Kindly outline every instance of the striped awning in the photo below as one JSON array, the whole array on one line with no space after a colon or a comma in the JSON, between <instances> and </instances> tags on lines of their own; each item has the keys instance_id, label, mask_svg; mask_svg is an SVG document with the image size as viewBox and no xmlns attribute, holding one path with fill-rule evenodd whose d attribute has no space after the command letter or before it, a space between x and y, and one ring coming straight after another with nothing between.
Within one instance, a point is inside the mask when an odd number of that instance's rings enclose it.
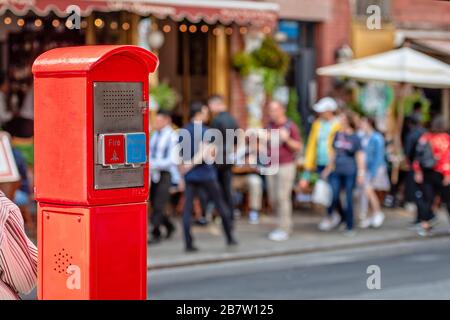
<instances>
[{"instance_id":1,"label":"striped awning","mask_svg":"<svg viewBox=\"0 0 450 320\"><path fill-rule=\"evenodd\" d=\"M119 11L128 11L144 16L151 15L161 19L169 17L174 20L179 21L186 19L192 22L198 22L201 20L211 24L218 23L226 24L235 23L242 25L253 25L259 27L266 27L274 28L277 22L278 18L279 5L275 3L265 2L230 0L57 0L0 0L0 14L4 14L8 10L12 11L15 15L22 16L31 11L40 16L45 16L52 12L61 17L66 16L74 11L75 5L80 11L80 15L85 16L89 15L92 11L108 12Z\"/></svg>"}]
</instances>

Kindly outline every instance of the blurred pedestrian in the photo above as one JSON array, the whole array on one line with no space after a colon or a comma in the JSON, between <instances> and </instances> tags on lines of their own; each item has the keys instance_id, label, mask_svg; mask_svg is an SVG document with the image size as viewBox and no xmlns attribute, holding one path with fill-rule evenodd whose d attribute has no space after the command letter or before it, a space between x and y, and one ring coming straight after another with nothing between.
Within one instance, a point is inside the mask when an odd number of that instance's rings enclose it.
<instances>
[{"instance_id":1,"label":"blurred pedestrian","mask_svg":"<svg viewBox=\"0 0 450 320\"><path fill-rule=\"evenodd\" d=\"M0 300L20 300L19 294L27 294L36 286L37 272L37 248L27 236L24 230L24 222L19 208L6 197L4 193L0 191Z\"/></svg>"},{"instance_id":2,"label":"blurred pedestrian","mask_svg":"<svg viewBox=\"0 0 450 320\"><path fill-rule=\"evenodd\" d=\"M8 109L7 97L9 89L9 83L4 73L0 73L0 127L2 127L3 129L4 124L11 120L12 119L14 115L12 111Z\"/></svg>"},{"instance_id":3,"label":"blurred pedestrian","mask_svg":"<svg viewBox=\"0 0 450 320\"><path fill-rule=\"evenodd\" d=\"M208 106L213 116L213 120L211 122L211 127L220 131L222 138L220 142L216 141L217 150L219 157L215 164L218 175L218 180L224 195L227 205L233 212L231 218L234 219L234 208L232 186L232 155L235 143L235 141L228 141L227 132L234 134L235 130L238 129L238 125L235 119L227 110L224 98L219 95L213 95L208 100Z\"/></svg>"},{"instance_id":4,"label":"blurred pedestrian","mask_svg":"<svg viewBox=\"0 0 450 320\"><path fill-rule=\"evenodd\" d=\"M194 244L190 229L191 225L191 219L193 212L193 201L199 190L205 191L208 195L209 199L213 202L221 217L227 245L236 245L237 243L232 234L232 223L231 218L232 212L225 200L218 181L216 167L212 164L216 151L215 147L207 137L206 134L208 127L204 125L208 118L209 114L208 107L200 102L195 102L191 105L190 114L190 121L180 132L180 142L179 146L182 159L182 163L180 166L180 172L184 174L185 188L185 197L183 211L183 224L186 252L193 252L199 250Z\"/></svg>"},{"instance_id":5,"label":"blurred pedestrian","mask_svg":"<svg viewBox=\"0 0 450 320\"><path fill-rule=\"evenodd\" d=\"M259 146L258 136L254 133L251 133L249 137L242 146L239 146L236 152L236 162L232 181L234 189L241 191L248 192L249 204L249 223L254 225L259 224L259 217L262 206L263 188L264 181L261 172L264 166L260 158L262 153Z\"/></svg>"},{"instance_id":6,"label":"blurred pedestrian","mask_svg":"<svg viewBox=\"0 0 450 320\"><path fill-rule=\"evenodd\" d=\"M317 119L313 122L306 146L304 166L304 170L300 184L301 189L306 190L310 184L312 173L317 173L320 175L329 163L330 155L333 150L333 143L334 137L340 126L339 119L334 115L338 108L337 102L332 97L325 97L320 100L313 106L313 110L317 113ZM319 229L323 231L328 231L338 226L345 219L342 211L342 207L339 200L337 210L341 215L334 214L332 205L327 210L327 215L319 224Z\"/></svg>"},{"instance_id":7,"label":"blurred pedestrian","mask_svg":"<svg viewBox=\"0 0 450 320\"><path fill-rule=\"evenodd\" d=\"M415 179L419 186L421 193L417 200L417 205L419 214L420 226L417 230L418 234L422 236L430 235L432 227L431 221L434 215L433 210L433 205L437 196L440 196L442 202L446 204L448 213L450 213L450 137L446 123L443 117L439 116L432 120L430 132L423 134L420 138L417 144L413 166L415 174Z\"/></svg>"},{"instance_id":8,"label":"blurred pedestrian","mask_svg":"<svg viewBox=\"0 0 450 320\"><path fill-rule=\"evenodd\" d=\"M278 165L277 171L267 176L269 196L272 208L277 214L279 220L277 229L273 231L269 234L269 239L275 241L283 241L288 239L293 229L292 222L292 191L297 170L296 163L296 154L301 151L302 144L298 128L292 121L288 120L286 113L286 106L277 101L272 101L269 105L269 114L270 122L268 127L269 131L274 129L279 130L279 142L270 141L271 144L277 144L271 146L271 151L275 149L278 154L278 164L273 163L274 155L270 154L272 167Z\"/></svg>"},{"instance_id":9,"label":"blurred pedestrian","mask_svg":"<svg viewBox=\"0 0 450 320\"><path fill-rule=\"evenodd\" d=\"M361 196L360 200L362 219L359 226L364 229L371 227L378 228L384 223L385 215L381 210L380 202L376 191L389 191L389 179L387 171L387 165L385 159L385 144L383 135L376 130L375 119L364 117L361 122L361 129L363 134L362 139L362 145L365 158L365 170L366 174L364 183L361 186ZM368 214L369 205L371 210L371 215Z\"/></svg>"},{"instance_id":10,"label":"blurred pedestrian","mask_svg":"<svg viewBox=\"0 0 450 320\"><path fill-rule=\"evenodd\" d=\"M160 227L164 226L166 230L166 238L170 238L175 229L174 225L167 214L166 209L170 199L170 188L174 180L180 179L173 173L177 169L175 165L174 151L178 141L178 136L171 126L171 119L170 112L163 110L159 110L157 114L150 142L150 157L151 177L150 200L152 210L151 219L152 228L151 233L150 243L159 243L162 237Z\"/></svg>"},{"instance_id":11,"label":"blurred pedestrian","mask_svg":"<svg viewBox=\"0 0 450 320\"><path fill-rule=\"evenodd\" d=\"M413 164L415 157L417 145L420 138L427 130L422 125L421 114L416 113L409 117L409 118L405 123L408 127L408 128L404 143L404 150L406 159L408 166L408 171L405 184L405 208L416 213L416 217L411 226L415 229L420 225L420 220L418 211L416 206L417 200L417 196L421 194L418 186L414 178L414 173Z\"/></svg>"},{"instance_id":12,"label":"blurred pedestrian","mask_svg":"<svg viewBox=\"0 0 450 320\"><path fill-rule=\"evenodd\" d=\"M327 177L333 191L333 198L331 211L337 207L340 197L341 189L345 189L346 199L346 205L344 209L346 227L345 234L349 236L354 235L353 226L353 192L357 183L362 184L365 178L365 169L364 156L360 139L356 133L356 124L353 117L346 113L340 114L340 128L334 138L333 145L333 151L330 155L329 163L322 173L322 176L325 180Z\"/></svg>"}]
</instances>

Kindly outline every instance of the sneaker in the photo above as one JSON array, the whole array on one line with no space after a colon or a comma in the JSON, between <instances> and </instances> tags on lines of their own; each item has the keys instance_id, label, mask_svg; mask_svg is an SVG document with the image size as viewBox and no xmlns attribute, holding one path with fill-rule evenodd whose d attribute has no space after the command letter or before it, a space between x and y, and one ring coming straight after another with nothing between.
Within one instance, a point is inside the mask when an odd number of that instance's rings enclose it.
<instances>
[{"instance_id":1,"label":"sneaker","mask_svg":"<svg viewBox=\"0 0 450 320\"><path fill-rule=\"evenodd\" d=\"M205 219L207 218L201 217L199 218L194 221L195 225L202 226L206 226L208 223L209 222Z\"/></svg>"},{"instance_id":2,"label":"sneaker","mask_svg":"<svg viewBox=\"0 0 450 320\"><path fill-rule=\"evenodd\" d=\"M319 224L318 228L322 231L329 231L335 228L339 225L341 221L340 217L336 214L332 214L330 217L325 217Z\"/></svg>"},{"instance_id":3,"label":"sneaker","mask_svg":"<svg viewBox=\"0 0 450 320\"><path fill-rule=\"evenodd\" d=\"M231 239L227 241L227 246L231 247L239 245L238 244L238 242L233 238L231 238Z\"/></svg>"},{"instance_id":4,"label":"sneaker","mask_svg":"<svg viewBox=\"0 0 450 320\"><path fill-rule=\"evenodd\" d=\"M422 227L423 226L419 226L417 229L417 234L422 237L428 237L432 235L431 229L427 229Z\"/></svg>"},{"instance_id":5,"label":"sneaker","mask_svg":"<svg viewBox=\"0 0 450 320\"><path fill-rule=\"evenodd\" d=\"M437 216L432 216L434 217L430 219L429 222L430 226L433 227L437 226L439 224L439 220Z\"/></svg>"},{"instance_id":6,"label":"sneaker","mask_svg":"<svg viewBox=\"0 0 450 320\"><path fill-rule=\"evenodd\" d=\"M259 224L259 215L257 211L251 211L249 215L249 224L255 225Z\"/></svg>"},{"instance_id":7,"label":"sneaker","mask_svg":"<svg viewBox=\"0 0 450 320\"><path fill-rule=\"evenodd\" d=\"M192 245L188 246L186 246L185 251L187 253L193 253L198 251L199 249L196 247Z\"/></svg>"},{"instance_id":8,"label":"sneaker","mask_svg":"<svg viewBox=\"0 0 450 320\"><path fill-rule=\"evenodd\" d=\"M385 215L382 211L375 213L371 220L371 226L374 228L380 228L382 225L385 219Z\"/></svg>"},{"instance_id":9,"label":"sneaker","mask_svg":"<svg viewBox=\"0 0 450 320\"><path fill-rule=\"evenodd\" d=\"M169 223L167 227L166 238L166 239L170 239L175 231L176 229L174 224L170 223Z\"/></svg>"},{"instance_id":10,"label":"sneaker","mask_svg":"<svg viewBox=\"0 0 450 320\"><path fill-rule=\"evenodd\" d=\"M408 230L417 231L421 226L421 225L420 221L413 221L412 223L411 221L407 228Z\"/></svg>"},{"instance_id":11,"label":"sneaker","mask_svg":"<svg viewBox=\"0 0 450 320\"><path fill-rule=\"evenodd\" d=\"M351 230L347 229L343 232L343 234L344 236L349 237L354 237L356 234L356 230L355 232L352 228Z\"/></svg>"},{"instance_id":12,"label":"sneaker","mask_svg":"<svg viewBox=\"0 0 450 320\"><path fill-rule=\"evenodd\" d=\"M160 236L151 236L148 241L149 244L153 245L161 243L162 240Z\"/></svg>"},{"instance_id":13,"label":"sneaker","mask_svg":"<svg viewBox=\"0 0 450 320\"><path fill-rule=\"evenodd\" d=\"M368 218L364 218L366 219L361 220L359 224L359 227L362 229L367 229L371 226L372 222L372 219Z\"/></svg>"},{"instance_id":14,"label":"sneaker","mask_svg":"<svg viewBox=\"0 0 450 320\"><path fill-rule=\"evenodd\" d=\"M395 205L395 198L391 195L387 195L384 200L384 206L388 208L393 208Z\"/></svg>"},{"instance_id":15,"label":"sneaker","mask_svg":"<svg viewBox=\"0 0 450 320\"><path fill-rule=\"evenodd\" d=\"M269 235L269 239L273 241L285 241L289 239L289 235L285 231L279 230L274 230L276 231L272 231Z\"/></svg>"}]
</instances>

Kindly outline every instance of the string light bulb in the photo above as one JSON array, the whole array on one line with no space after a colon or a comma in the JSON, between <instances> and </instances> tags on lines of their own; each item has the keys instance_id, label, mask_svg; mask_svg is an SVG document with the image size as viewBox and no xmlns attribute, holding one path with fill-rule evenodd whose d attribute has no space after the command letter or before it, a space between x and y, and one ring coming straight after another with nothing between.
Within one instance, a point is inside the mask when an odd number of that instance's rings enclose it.
<instances>
[{"instance_id":1,"label":"string light bulb","mask_svg":"<svg viewBox=\"0 0 450 320\"><path fill-rule=\"evenodd\" d=\"M23 27L25 24L25 20L21 18L17 20L17 24L19 27Z\"/></svg>"},{"instance_id":2,"label":"string light bulb","mask_svg":"<svg viewBox=\"0 0 450 320\"><path fill-rule=\"evenodd\" d=\"M10 25L12 23L12 19L9 17L5 17L4 20L4 24L6 25Z\"/></svg>"},{"instance_id":3,"label":"string light bulb","mask_svg":"<svg viewBox=\"0 0 450 320\"><path fill-rule=\"evenodd\" d=\"M130 28L130 24L128 22L124 22L122 25L122 29L125 31L129 30Z\"/></svg>"},{"instance_id":4,"label":"string light bulb","mask_svg":"<svg viewBox=\"0 0 450 320\"><path fill-rule=\"evenodd\" d=\"M169 33L171 30L171 26L169 25L164 25L162 29L164 33Z\"/></svg>"},{"instance_id":5,"label":"string light bulb","mask_svg":"<svg viewBox=\"0 0 450 320\"><path fill-rule=\"evenodd\" d=\"M103 28L104 24L103 20L99 18L98 18L94 20L94 25L98 28Z\"/></svg>"},{"instance_id":6,"label":"string light bulb","mask_svg":"<svg viewBox=\"0 0 450 320\"><path fill-rule=\"evenodd\" d=\"M42 26L42 20L41 19L37 19L34 21L34 25L39 28L40 27Z\"/></svg>"},{"instance_id":7,"label":"string light bulb","mask_svg":"<svg viewBox=\"0 0 450 320\"><path fill-rule=\"evenodd\" d=\"M179 28L180 31L184 33L185 32L187 31L187 26L185 24L181 24Z\"/></svg>"},{"instance_id":8,"label":"string light bulb","mask_svg":"<svg viewBox=\"0 0 450 320\"><path fill-rule=\"evenodd\" d=\"M73 22L71 20L67 20L65 24L65 26L69 29L73 29Z\"/></svg>"},{"instance_id":9,"label":"string light bulb","mask_svg":"<svg viewBox=\"0 0 450 320\"><path fill-rule=\"evenodd\" d=\"M191 25L189 28L189 30L191 33L195 33L197 31L197 27L195 25Z\"/></svg>"},{"instance_id":10,"label":"string light bulb","mask_svg":"<svg viewBox=\"0 0 450 320\"><path fill-rule=\"evenodd\" d=\"M206 25L202 25L200 29L203 33L207 33L209 31L209 27Z\"/></svg>"},{"instance_id":11,"label":"string light bulb","mask_svg":"<svg viewBox=\"0 0 450 320\"><path fill-rule=\"evenodd\" d=\"M58 19L54 19L52 22L52 26L55 28L58 28L60 25L61 24L59 20Z\"/></svg>"}]
</instances>

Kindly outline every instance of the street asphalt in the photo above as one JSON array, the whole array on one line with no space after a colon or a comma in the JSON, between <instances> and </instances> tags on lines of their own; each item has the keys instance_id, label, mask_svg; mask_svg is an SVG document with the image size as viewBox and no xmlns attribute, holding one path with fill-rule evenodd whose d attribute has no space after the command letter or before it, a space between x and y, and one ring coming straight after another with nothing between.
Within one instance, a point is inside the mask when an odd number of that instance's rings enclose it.
<instances>
[{"instance_id":1,"label":"street asphalt","mask_svg":"<svg viewBox=\"0 0 450 320\"><path fill-rule=\"evenodd\" d=\"M149 299L359 299L450 299L450 237L435 238L435 239L412 241L327 252L310 253L276 257L173 268L149 271L148 285ZM367 273L368 266L376 266L380 268L380 289L368 289L367 280L372 274Z\"/></svg>"}]
</instances>

